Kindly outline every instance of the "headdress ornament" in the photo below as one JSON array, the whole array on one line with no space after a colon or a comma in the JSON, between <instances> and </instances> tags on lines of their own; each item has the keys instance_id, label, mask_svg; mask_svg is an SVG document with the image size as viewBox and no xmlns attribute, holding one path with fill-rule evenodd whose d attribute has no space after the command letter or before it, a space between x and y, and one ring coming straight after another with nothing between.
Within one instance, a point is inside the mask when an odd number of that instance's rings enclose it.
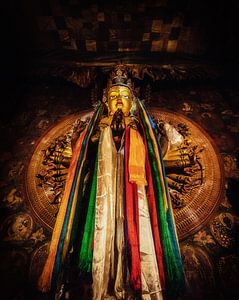
<instances>
[{"instance_id":1,"label":"headdress ornament","mask_svg":"<svg viewBox=\"0 0 239 300\"><path fill-rule=\"evenodd\" d=\"M130 78L129 79L130 72L130 68L123 64L117 64L113 69L109 75L108 83L107 84L107 88L104 90L103 95L103 104L104 102L107 106L108 99L108 95L107 94L111 87L118 86L122 86L126 87L131 91L132 97L132 104L131 113L133 113L136 109L134 92L133 91L134 89L133 84Z\"/></svg>"},{"instance_id":2,"label":"headdress ornament","mask_svg":"<svg viewBox=\"0 0 239 300\"><path fill-rule=\"evenodd\" d=\"M113 86L123 86L128 87L133 93L133 88L131 80L129 77L129 70L126 65L120 64L119 64L115 66L111 73L109 77L107 88L108 90Z\"/></svg>"}]
</instances>

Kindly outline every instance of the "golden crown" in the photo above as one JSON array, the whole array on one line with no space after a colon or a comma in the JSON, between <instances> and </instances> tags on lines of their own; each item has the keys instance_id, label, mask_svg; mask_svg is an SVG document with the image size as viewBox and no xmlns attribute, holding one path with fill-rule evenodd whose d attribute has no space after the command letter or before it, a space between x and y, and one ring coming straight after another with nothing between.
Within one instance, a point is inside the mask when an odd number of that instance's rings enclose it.
<instances>
[{"instance_id":1,"label":"golden crown","mask_svg":"<svg viewBox=\"0 0 239 300\"><path fill-rule=\"evenodd\" d=\"M121 64L117 64L111 72L108 81L107 88L108 90L113 86L121 85L127 87L133 92L133 88L131 80L129 77L130 69L126 66L128 65Z\"/></svg>"}]
</instances>

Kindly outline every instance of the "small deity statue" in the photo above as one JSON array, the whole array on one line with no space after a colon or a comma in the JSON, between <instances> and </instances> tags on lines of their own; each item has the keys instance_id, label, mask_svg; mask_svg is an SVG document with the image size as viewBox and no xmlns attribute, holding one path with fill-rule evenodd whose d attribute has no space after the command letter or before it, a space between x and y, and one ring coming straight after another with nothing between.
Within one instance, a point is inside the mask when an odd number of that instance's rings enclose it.
<instances>
[{"instance_id":1,"label":"small deity statue","mask_svg":"<svg viewBox=\"0 0 239 300\"><path fill-rule=\"evenodd\" d=\"M18 215L14 218L13 219L7 231L7 236L3 239L6 241L23 241L27 240L30 236L32 232L32 221L28 214L21 214L19 215Z\"/></svg>"},{"instance_id":2,"label":"small deity statue","mask_svg":"<svg viewBox=\"0 0 239 300\"><path fill-rule=\"evenodd\" d=\"M132 84L129 80L126 67L118 64L113 71L104 94L103 100L95 111L89 122L81 133L74 146L63 195L52 236L48 256L38 284L40 290L46 292L52 289L56 288L59 277L68 262L79 270L79 274L86 274L92 281L93 299L126 299L130 298L155 299L163 299L165 295L179 296L183 289L184 283L184 274L172 209L166 179L161 150L153 122L142 102L134 96Z\"/></svg>"}]
</instances>

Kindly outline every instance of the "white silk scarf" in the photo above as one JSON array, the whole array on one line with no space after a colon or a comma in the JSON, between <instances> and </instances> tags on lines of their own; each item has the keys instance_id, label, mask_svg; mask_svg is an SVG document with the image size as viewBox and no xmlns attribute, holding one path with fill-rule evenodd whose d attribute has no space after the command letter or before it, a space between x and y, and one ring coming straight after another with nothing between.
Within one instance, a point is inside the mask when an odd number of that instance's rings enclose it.
<instances>
[{"instance_id":1,"label":"white silk scarf","mask_svg":"<svg viewBox=\"0 0 239 300\"><path fill-rule=\"evenodd\" d=\"M125 295L123 280L124 254L124 234L123 187L123 170L124 156L122 148L117 152L112 136L111 127L107 127L102 130L99 142L97 186L96 201L96 210L95 223L94 240L93 263L92 267L93 285L93 298L96 300L108 298L110 294L115 294L118 299L123 299Z\"/></svg>"},{"instance_id":2,"label":"white silk scarf","mask_svg":"<svg viewBox=\"0 0 239 300\"><path fill-rule=\"evenodd\" d=\"M132 295L126 277L127 270L125 254L124 214L124 151L123 147L117 152L113 139L110 127L108 126L102 130L99 142L96 203L96 207L94 237L94 245L92 269L93 283L93 300L112 299L127 299L129 296L132 300ZM163 300L155 251L148 206L146 192L144 186L138 186L139 216L140 261L141 265L142 297L143 300Z\"/></svg>"},{"instance_id":3,"label":"white silk scarf","mask_svg":"<svg viewBox=\"0 0 239 300\"><path fill-rule=\"evenodd\" d=\"M139 222L139 232L140 254L141 278L142 300L162 300L163 298L162 293L156 256L155 250L150 219L148 204L145 187L143 186L138 186L138 190Z\"/></svg>"}]
</instances>

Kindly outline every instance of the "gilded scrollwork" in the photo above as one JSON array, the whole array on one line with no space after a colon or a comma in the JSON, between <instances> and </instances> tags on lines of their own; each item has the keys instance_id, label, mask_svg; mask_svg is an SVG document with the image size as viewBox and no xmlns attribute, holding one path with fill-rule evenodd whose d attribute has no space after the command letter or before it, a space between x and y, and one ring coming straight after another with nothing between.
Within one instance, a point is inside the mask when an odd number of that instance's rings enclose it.
<instances>
[{"instance_id":1,"label":"gilded scrollwork","mask_svg":"<svg viewBox=\"0 0 239 300\"><path fill-rule=\"evenodd\" d=\"M191 190L196 188L203 183L203 167L200 161L200 154L203 150L192 143L192 141L189 128L183 123L179 123L177 127L176 127L159 119L155 122L157 132L162 146L169 190L174 208L180 208L185 206L184 194ZM58 206L61 201L63 191L69 166L73 148L76 140L85 127L86 123L78 119L74 123L68 132L52 141L48 147L44 150L44 158L42 162L43 167L41 173L37 174L39 185L49 191L50 198L50 204Z\"/></svg>"},{"instance_id":2,"label":"gilded scrollwork","mask_svg":"<svg viewBox=\"0 0 239 300\"><path fill-rule=\"evenodd\" d=\"M180 123L175 126L158 118L155 123L163 154L166 173L166 178L172 202L174 208L180 208L186 205L184 195L194 189L197 188L203 184L204 176L203 170L204 168L201 161L201 154L204 149L203 147L198 147L192 140L190 131L187 125L183 123Z\"/></svg>"},{"instance_id":3,"label":"gilded scrollwork","mask_svg":"<svg viewBox=\"0 0 239 300\"><path fill-rule=\"evenodd\" d=\"M15 188L17 187L14 187L4 196L3 201L3 205L8 208L15 208L20 206L24 201L24 200L22 196L20 191Z\"/></svg>"},{"instance_id":4,"label":"gilded scrollwork","mask_svg":"<svg viewBox=\"0 0 239 300\"><path fill-rule=\"evenodd\" d=\"M186 283L187 291L186 289L185 299L208 299L207 293L215 288L215 281L213 275L213 265L211 260L206 251L198 247L194 247L187 244L182 247L182 256L184 264L185 275L186 279Z\"/></svg>"},{"instance_id":5,"label":"gilded scrollwork","mask_svg":"<svg viewBox=\"0 0 239 300\"><path fill-rule=\"evenodd\" d=\"M147 78L151 83L159 81L162 82L175 81L194 80L217 79L221 77L222 75L221 69L217 67L210 67L206 64L196 64L178 63L172 64L166 63L157 65L143 64L127 64L129 75L135 80L143 81ZM106 77L114 62L103 64L99 61L79 64L77 61L70 64L66 64L63 66L55 65L57 66L48 65L47 59L44 65L30 72L29 76L39 77L50 76L54 78L61 78L78 86L85 88L90 86L94 81L99 82L105 75Z\"/></svg>"},{"instance_id":6,"label":"gilded scrollwork","mask_svg":"<svg viewBox=\"0 0 239 300\"><path fill-rule=\"evenodd\" d=\"M10 169L8 173L8 176L10 180L15 179L20 176L22 175L24 169L24 165L22 161L17 161L19 162L13 162L10 167Z\"/></svg>"},{"instance_id":7,"label":"gilded scrollwork","mask_svg":"<svg viewBox=\"0 0 239 300\"><path fill-rule=\"evenodd\" d=\"M13 215L7 218L3 223L1 227L1 234L3 237L3 241L9 242L10 241L25 241L29 239L32 233L33 227L33 221L32 217L28 214L24 213L20 213L20 214Z\"/></svg>"},{"instance_id":8,"label":"gilded scrollwork","mask_svg":"<svg viewBox=\"0 0 239 300\"><path fill-rule=\"evenodd\" d=\"M181 114L172 113L157 109L151 109L159 141L162 147L162 153L165 164L165 171L172 202L175 212L175 219L180 240L200 230L216 206L221 196L221 192L224 185L223 177L221 171L221 163L208 136L201 128L186 117ZM37 144L29 165L27 175L27 184L26 188L29 204L35 216L43 227L52 231L58 210L65 182L72 150L76 141L87 122L88 118L92 115L92 111L87 111L80 114L76 114L70 115L60 122L45 134L41 141ZM54 172L55 176L50 176Z\"/></svg>"},{"instance_id":9,"label":"gilded scrollwork","mask_svg":"<svg viewBox=\"0 0 239 300\"><path fill-rule=\"evenodd\" d=\"M48 193L50 201L50 204L58 206L60 204L64 188L70 162L74 145L77 139L87 124L88 120L82 121L81 119L77 119L71 127L69 131L53 140L47 148L43 150L43 158L41 172L36 175L38 182L39 187L44 188Z\"/></svg>"},{"instance_id":10,"label":"gilded scrollwork","mask_svg":"<svg viewBox=\"0 0 239 300\"><path fill-rule=\"evenodd\" d=\"M204 230L200 230L199 232L194 235L193 240L195 242L199 244L200 246L207 247L207 245L214 244L215 244L215 242L212 236L209 234Z\"/></svg>"},{"instance_id":11,"label":"gilded scrollwork","mask_svg":"<svg viewBox=\"0 0 239 300\"><path fill-rule=\"evenodd\" d=\"M42 227L40 228L31 235L30 239L34 241L34 244L36 244L36 243L44 241L46 238L46 236L45 236L43 228Z\"/></svg>"},{"instance_id":12,"label":"gilded scrollwork","mask_svg":"<svg viewBox=\"0 0 239 300\"><path fill-rule=\"evenodd\" d=\"M28 245L33 243L36 244L39 242L41 242L46 239L46 238L43 227L38 228L34 229L35 225L33 220L30 214L26 213L18 213L10 216L5 219L2 224L0 229L0 233L2 237L2 240L7 243L23 243L28 242Z\"/></svg>"},{"instance_id":13,"label":"gilded scrollwork","mask_svg":"<svg viewBox=\"0 0 239 300\"><path fill-rule=\"evenodd\" d=\"M210 229L213 236L220 245L225 248L230 248L234 246L235 244L235 221L234 217L231 213L225 212L218 214L211 222L210 225Z\"/></svg>"}]
</instances>

